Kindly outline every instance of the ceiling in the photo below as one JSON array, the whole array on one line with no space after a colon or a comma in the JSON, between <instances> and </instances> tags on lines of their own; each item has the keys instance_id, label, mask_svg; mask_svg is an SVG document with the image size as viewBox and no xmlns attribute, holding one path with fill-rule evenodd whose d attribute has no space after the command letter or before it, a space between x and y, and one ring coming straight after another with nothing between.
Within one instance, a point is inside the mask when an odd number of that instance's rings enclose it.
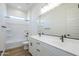
<instances>
[{"instance_id":1,"label":"ceiling","mask_svg":"<svg viewBox=\"0 0 79 59\"><path fill-rule=\"evenodd\" d=\"M29 9L34 5L36 4L34 3L7 3L7 7L12 8L14 8L25 12Z\"/></svg>"}]
</instances>

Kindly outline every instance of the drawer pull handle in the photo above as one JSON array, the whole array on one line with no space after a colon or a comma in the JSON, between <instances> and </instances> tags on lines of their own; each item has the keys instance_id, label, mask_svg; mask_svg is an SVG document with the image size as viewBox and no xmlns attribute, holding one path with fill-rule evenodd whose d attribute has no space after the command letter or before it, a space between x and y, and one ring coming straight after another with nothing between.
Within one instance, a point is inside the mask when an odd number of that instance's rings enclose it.
<instances>
[{"instance_id":1,"label":"drawer pull handle","mask_svg":"<svg viewBox=\"0 0 79 59\"><path fill-rule=\"evenodd\" d=\"M35 49L39 52L41 51L39 49Z\"/></svg>"}]
</instances>

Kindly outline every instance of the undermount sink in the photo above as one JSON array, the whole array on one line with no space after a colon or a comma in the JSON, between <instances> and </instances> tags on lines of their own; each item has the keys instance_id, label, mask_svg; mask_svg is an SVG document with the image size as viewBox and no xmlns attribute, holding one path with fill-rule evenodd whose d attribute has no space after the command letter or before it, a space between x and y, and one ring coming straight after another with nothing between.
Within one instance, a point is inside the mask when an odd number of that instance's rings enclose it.
<instances>
[{"instance_id":1,"label":"undermount sink","mask_svg":"<svg viewBox=\"0 0 79 59\"><path fill-rule=\"evenodd\" d=\"M63 43L60 39L60 37L51 36L45 35L40 35L42 36L36 35L30 37L40 41L50 45L53 46L54 46L63 50L67 51L76 55L79 55L79 51L78 53L79 49L79 45L78 47L79 44L79 40L72 39L66 38L64 38L64 42Z\"/></svg>"}]
</instances>

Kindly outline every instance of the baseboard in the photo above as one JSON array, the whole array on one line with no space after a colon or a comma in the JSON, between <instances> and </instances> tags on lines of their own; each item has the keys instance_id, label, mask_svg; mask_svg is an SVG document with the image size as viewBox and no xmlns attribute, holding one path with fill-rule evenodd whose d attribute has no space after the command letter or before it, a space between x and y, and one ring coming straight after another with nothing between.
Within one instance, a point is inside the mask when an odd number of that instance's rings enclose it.
<instances>
[{"instance_id":1,"label":"baseboard","mask_svg":"<svg viewBox=\"0 0 79 59\"><path fill-rule=\"evenodd\" d=\"M23 46L19 46L21 47L18 47L6 49L6 51L15 50L13 49L23 48Z\"/></svg>"}]
</instances>

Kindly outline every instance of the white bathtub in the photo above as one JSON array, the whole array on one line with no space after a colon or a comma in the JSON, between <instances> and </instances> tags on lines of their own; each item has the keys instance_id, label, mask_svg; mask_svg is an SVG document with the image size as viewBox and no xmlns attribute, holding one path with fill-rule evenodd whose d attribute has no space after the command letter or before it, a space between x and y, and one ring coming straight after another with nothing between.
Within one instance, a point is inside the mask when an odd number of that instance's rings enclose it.
<instances>
[{"instance_id":1,"label":"white bathtub","mask_svg":"<svg viewBox=\"0 0 79 59\"><path fill-rule=\"evenodd\" d=\"M18 47L23 46L23 42L28 40L21 39L15 38L17 39L13 39L6 41L6 49L10 49Z\"/></svg>"}]
</instances>

